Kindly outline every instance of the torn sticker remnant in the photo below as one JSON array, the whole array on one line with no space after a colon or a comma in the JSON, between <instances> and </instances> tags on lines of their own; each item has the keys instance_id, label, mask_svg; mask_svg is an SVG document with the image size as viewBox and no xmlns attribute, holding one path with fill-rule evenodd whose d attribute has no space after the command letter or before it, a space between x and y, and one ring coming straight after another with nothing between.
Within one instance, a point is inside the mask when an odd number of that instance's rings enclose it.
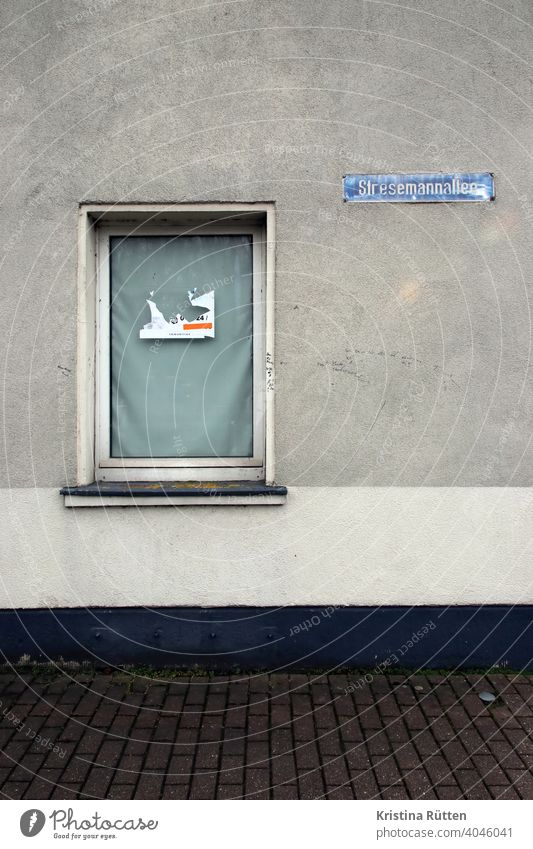
<instances>
[{"instance_id":1,"label":"torn sticker remnant","mask_svg":"<svg viewBox=\"0 0 533 849\"><path fill-rule=\"evenodd\" d=\"M199 339L208 337L213 338L215 337L214 291L201 294L197 288L188 291L189 304L201 311L195 320L189 320L179 313L170 317L168 322L152 299L146 299L151 312L151 321L144 325L139 334L141 339L159 339L174 338ZM149 295L153 298L153 291Z\"/></svg>"}]
</instances>

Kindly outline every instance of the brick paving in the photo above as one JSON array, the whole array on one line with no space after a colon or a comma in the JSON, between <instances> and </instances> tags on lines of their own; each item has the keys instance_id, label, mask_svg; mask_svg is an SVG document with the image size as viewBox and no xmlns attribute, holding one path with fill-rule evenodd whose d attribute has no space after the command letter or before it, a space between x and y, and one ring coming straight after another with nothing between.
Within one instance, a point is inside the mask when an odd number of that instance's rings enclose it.
<instances>
[{"instance_id":1,"label":"brick paving","mask_svg":"<svg viewBox=\"0 0 533 849\"><path fill-rule=\"evenodd\" d=\"M168 799L533 799L533 674L452 674L374 675L366 673L330 674L177 675L168 671L143 675L131 670L107 671L37 668L31 670L0 667L0 797L6 799ZM476 695L485 689L499 694L498 702L487 708Z\"/></svg>"}]
</instances>

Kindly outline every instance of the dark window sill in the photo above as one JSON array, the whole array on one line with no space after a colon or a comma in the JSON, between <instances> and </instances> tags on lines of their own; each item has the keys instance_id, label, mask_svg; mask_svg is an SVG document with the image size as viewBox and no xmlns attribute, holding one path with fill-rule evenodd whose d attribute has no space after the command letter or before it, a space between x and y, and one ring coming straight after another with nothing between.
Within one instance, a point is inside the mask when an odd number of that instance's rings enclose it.
<instances>
[{"instance_id":1,"label":"dark window sill","mask_svg":"<svg viewBox=\"0 0 533 849\"><path fill-rule=\"evenodd\" d=\"M81 486L65 486L59 491L64 497L66 507L137 506L151 506L248 505L257 506L262 505L285 504L287 496L287 487L244 481L210 482L96 482Z\"/></svg>"}]
</instances>

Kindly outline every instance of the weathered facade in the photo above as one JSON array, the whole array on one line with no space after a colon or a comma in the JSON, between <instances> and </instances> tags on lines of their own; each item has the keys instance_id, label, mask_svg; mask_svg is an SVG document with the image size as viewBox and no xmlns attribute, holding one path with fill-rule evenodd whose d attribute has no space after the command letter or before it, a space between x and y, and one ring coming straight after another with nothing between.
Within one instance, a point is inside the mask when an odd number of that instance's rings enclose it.
<instances>
[{"instance_id":1,"label":"weathered facade","mask_svg":"<svg viewBox=\"0 0 533 849\"><path fill-rule=\"evenodd\" d=\"M381 658L443 608L455 608L448 630L435 628L411 658L426 662L475 614L475 627L454 651L455 661L479 660L480 633L488 637L481 660L524 661L532 603L531 546L533 523L532 387L531 382L532 179L530 166L533 10L528 2L359 2L175 2L53 2L34 7L18 0L2 8L3 69L1 207L4 426L1 608L8 655L77 655L57 631L45 631L70 608L68 631L97 654L106 640L105 610L125 609L134 635L136 609L169 607L182 624L163 624L164 660L211 655L267 641L290 646L291 658L308 656L289 634L291 627L316 615L308 666L320 660L320 647L343 635L327 662ZM289 487L286 505L66 508L59 488L79 483L77 407L78 213L81 204L214 203L275 204L275 405L273 434L275 482ZM343 174L425 172L488 171L495 175L496 201L476 204L347 204L342 201ZM158 647L151 619L142 619L142 644ZM200 608L197 626L183 626L183 608ZM484 620L479 605L504 605L501 611ZM36 643L16 623L12 610L20 611ZM253 608L248 631L235 607ZM241 625L210 626L219 608L221 617ZM395 638L383 636L393 621ZM363 624L370 609L372 632Z\"/></svg>"}]
</instances>

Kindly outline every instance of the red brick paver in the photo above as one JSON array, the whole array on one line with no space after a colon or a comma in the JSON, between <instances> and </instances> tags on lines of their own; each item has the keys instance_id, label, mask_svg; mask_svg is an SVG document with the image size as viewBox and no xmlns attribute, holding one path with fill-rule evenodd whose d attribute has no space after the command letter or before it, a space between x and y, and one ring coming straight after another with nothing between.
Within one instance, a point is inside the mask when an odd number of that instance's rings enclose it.
<instances>
[{"instance_id":1,"label":"red brick paver","mask_svg":"<svg viewBox=\"0 0 533 849\"><path fill-rule=\"evenodd\" d=\"M533 799L533 676L509 674L367 675L366 682L359 673L337 674L177 675L169 670L145 676L126 670L110 672L35 667L32 671L4 667L0 672L0 796L9 799L143 798L149 799ZM477 696L483 690L495 691L500 699L487 708Z\"/></svg>"}]
</instances>

